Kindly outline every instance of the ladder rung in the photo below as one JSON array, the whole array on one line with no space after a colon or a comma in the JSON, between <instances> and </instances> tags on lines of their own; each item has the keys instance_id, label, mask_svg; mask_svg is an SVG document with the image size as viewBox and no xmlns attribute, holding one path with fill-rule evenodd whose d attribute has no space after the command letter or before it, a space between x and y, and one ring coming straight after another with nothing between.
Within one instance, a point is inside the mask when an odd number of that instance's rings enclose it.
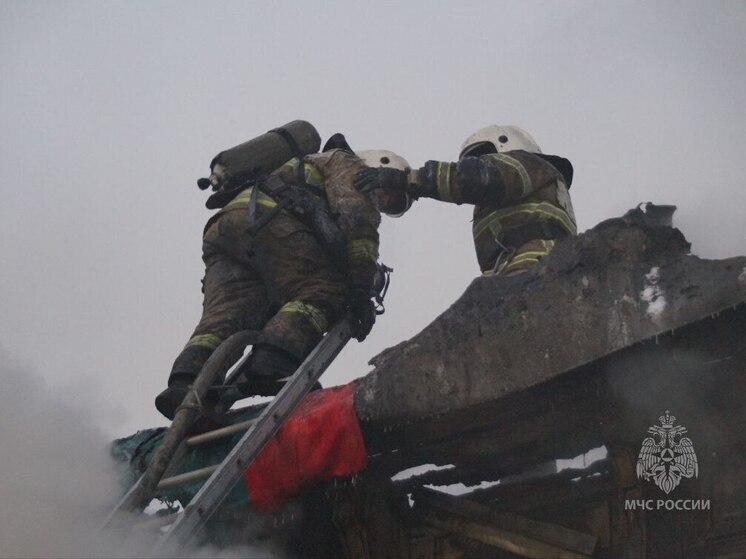
<instances>
[{"instance_id":1,"label":"ladder rung","mask_svg":"<svg viewBox=\"0 0 746 559\"><path fill-rule=\"evenodd\" d=\"M239 432L245 431L253 425L256 421L256 418L239 423L221 428L185 439L188 446L195 446L223 438L224 438Z\"/></svg>"},{"instance_id":2,"label":"ladder rung","mask_svg":"<svg viewBox=\"0 0 746 559\"><path fill-rule=\"evenodd\" d=\"M218 465L215 465L195 470L163 479L158 483L157 488L161 489L178 485L202 479L209 478L218 467Z\"/></svg>"},{"instance_id":3,"label":"ladder rung","mask_svg":"<svg viewBox=\"0 0 746 559\"><path fill-rule=\"evenodd\" d=\"M162 515L155 515L148 517L148 518L137 523L132 528L134 532L155 532L173 523L178 519L179 515L183 514L183 510L172 514Z\"/></svg>"}]
</instances>

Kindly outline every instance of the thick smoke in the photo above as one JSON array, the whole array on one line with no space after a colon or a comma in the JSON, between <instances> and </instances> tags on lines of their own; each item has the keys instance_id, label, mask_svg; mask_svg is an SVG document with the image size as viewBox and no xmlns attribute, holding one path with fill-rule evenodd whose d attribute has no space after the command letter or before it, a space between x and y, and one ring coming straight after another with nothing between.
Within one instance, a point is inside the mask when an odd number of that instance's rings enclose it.
<instances>
[{"instance_id":1,"label":"thick smoke","mask_svg":"<svg viewBox=\"0 0 746 559\"><path fill-rule=\"evenodd\" d=\"M109 441L84 406L85 400L92 396L81 393L77 402L71 400L69 393L66 401L56 398L38 375L13 360L0 348L0 368L3 385L0 395L0 413L3 419L0 440L1 455L0 464L0 557L53 557L86 555L85 541L96 521L116 497L118 478L108 452Z\"/></svg>"},{"instance_id":2,"label":"thick smoke","mask_svg":"<svg viewBox=\"0 0 746 559\"><path fill-rule=\"evenodd\" d=\"M0 375L3 385L0 395L0 416L2 423L0 434L0 557L145 557L151 547L136 537L98 531L99 524L120 496L118 469L108 453L111 439L100 426L91 409L102 409L101 402L107 400L100 394L85 393L95 391L95 386L78 386L76 390L51 390L38 375L13 359L0 346ZM194 557L236 556L253 557L277 557L264 550L234 549L222 551L203 548L187 552ZM88 406L88 402L98 402L98 406Z\"/></svg>"}]
</instances>

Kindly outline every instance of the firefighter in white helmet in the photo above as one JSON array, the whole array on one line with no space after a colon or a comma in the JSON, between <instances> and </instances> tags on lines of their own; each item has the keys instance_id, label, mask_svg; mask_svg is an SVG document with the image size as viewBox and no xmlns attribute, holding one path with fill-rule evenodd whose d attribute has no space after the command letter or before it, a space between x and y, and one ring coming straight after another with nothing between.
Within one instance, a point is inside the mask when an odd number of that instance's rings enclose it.
<instances>
[{"instance_id":1,"label":"firefighter in white helmet","mask_svg":"<svg viewBox=\"0 0 746 559\"><path fill-rule=\"evenodd\" d=\"M368 192L372 200L378 210L383 213L391 217L400 217L411 207L412 199L406 191L388 191L381 189L375 189ZM394 169L403 172L409 172L411 168L409 164L404 158L393 152L386 150L366 150L355 153L368 167Z\"/></svg>"},{"instance_id":2,"label":"firefighter in white helmet","mask_svg":"<svg viewBox=\"0 0 746 559\"><path fill-rule=\"evenodd\" d=\"M156 397L156 406L169 420L173 417L203 365L220 343L234 333L245 328L260 330L261 336L241 370L238 385L243 395L274 395L335 321L348 312L356 339L362 342L374 325L376 310L372 296L378 261L380 212L407 209L398 202L407 195L380 193L363 194L354 187L354 176L368 164L407 172L409 166L403 158L386 151L362 152L360 158L352 152L343 135L335 133L325 146L323 152L292 159L271 173L260 185L249 187L240 192L209 220L204 233L204 258L206 270L203 286L204 300L202 317L194 332L174 363L166 389Z\"/></svg>"},{"instance_id":3,"label":"firefighter in white helmet","mask_svg":"<svg viewBox=\"0 0 746 559\"><path fill-rule=\"evenodd\" d=\"M486 275L500 274L512 275L525 271L549 253L558 240L577 232L575 219L568 192L573 176L573 167L566 158L544 154L531 136L519 127L492 125L479 130L470 136L462 146L458 162L429 161L420 169L406 171L384 168L369 168L357 173L356 186L363 192L379 190L414 200L423 197L459 204L474 204L473 236L480 269Z\"/></svg>"}]
</instances>

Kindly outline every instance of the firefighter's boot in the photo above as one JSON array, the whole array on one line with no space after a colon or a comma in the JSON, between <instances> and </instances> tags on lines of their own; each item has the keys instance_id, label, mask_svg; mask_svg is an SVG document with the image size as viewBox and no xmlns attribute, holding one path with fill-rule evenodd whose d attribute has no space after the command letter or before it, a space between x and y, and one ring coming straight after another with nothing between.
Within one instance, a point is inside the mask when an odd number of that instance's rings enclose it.
<instances>
[{"instance_id":1,"label":"firefighter's boot","mask_svg":"<svg viewBox=\"0 0 746 559\"><path fill-rule=\"evenodd\" d=\"M292 376L302 361L288 352L273 345L267 344L257 344L253 349L248 361L237 383L239 391L246 397L251 396L274 396L281 390L288 377Z\"/></svg>"},{"instance_id":2,"label":"firefighter's boot","mask_svg":"<svg viewBox=\"0 0 746 559\"><path fill-rule=\"evenodd\" d=\"M173 422L177 410L189 392L189 388L195 377L184 375L172 375L169 381L169 387L156 396L155 401L155 406L160 413Z\"/></svg>"},{"instance_id":3,"label":"firefighter's boot","mask_svg":"<svg viewBox=\"0 0 746 559\"><path fill-rule=\"evenodd\" d=\"M167 418L172 421L185 398L189 392L194 381L195 377L184 375L172 375L169 381L169 387L156 396L155 405L159 412ZM203 407L200 408L197 421L207 422L215 428L222 425L217 425L213 408L219 401L219 392L211 389L207 393L202 400Z\"/></svg>"}]
</instances>

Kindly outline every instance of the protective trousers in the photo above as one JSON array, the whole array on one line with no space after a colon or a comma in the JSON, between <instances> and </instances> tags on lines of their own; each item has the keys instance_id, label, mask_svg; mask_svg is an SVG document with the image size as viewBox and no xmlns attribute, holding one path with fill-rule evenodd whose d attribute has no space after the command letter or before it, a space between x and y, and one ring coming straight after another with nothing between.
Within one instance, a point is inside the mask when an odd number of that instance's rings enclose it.
<instances>
[{"instance_id":1,"label":"protective trousers","mask_svg":"<svg viewBox=\"0 0 746 559\"><path fill-rule=\"evenodd\" d=\"M204 295L202 316L190 339L174 363L168 385L177 380L189 382L196 376L211 353L230 335L244 329L262 330L262 343L274 346L301 360L311 351L331 324L344 312L346 289L344 276L332 263L308 226L287 211L281 211L254 235L248 232L248 215L245 203L227 206L207 223L203 238L203 258L206 268L203 284ZM264 204L259 207L260 215L275 203L271 199L263 197Z\"/></svg>"}]
</instances>

